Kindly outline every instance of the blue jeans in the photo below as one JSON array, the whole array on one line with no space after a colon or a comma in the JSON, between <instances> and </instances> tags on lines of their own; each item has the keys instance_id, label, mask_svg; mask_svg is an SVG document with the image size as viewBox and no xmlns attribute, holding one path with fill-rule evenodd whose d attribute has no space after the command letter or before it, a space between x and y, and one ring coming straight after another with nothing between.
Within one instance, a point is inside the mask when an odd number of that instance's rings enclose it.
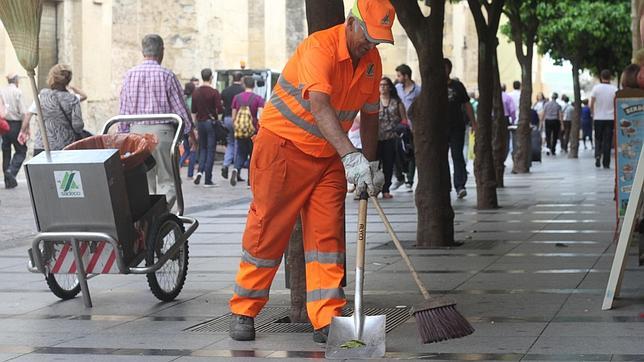
<instances>
[{"instance_id":1,"label":"blue jeans","mask_svg":"<svg viewBox=\"0 0 644 362\"><path fill-rule=\"evenodd\" d=\"M233 165L236 152L236 140L234 136L233 122L232 117L224 117L224 126L228 129L227 140L227 145L226 150L224 156L223 166L226 167Z\"/></svg>"},{"instance_id":2,"label":"blue jeans","mask_svg":"<svg viewBox=\"0 0 644 362\"><path fill-rule=\"evenodd\" d=\"M194 168L196 163L197 157L197 151L192 151L191 148L188 135L184 135L183 144L184 152L180 159L179 165L182 167L187 159L188 161L188 167L187 176L192 177L194 173Z\"/></svg>"},{"instance_id":3,"label":"blue jeans","mask_svg":"<svg viewBox=\"0 0 644 362\"><path fill-rule=\"evenodd\" d=\"M246 164L252 152L252 141L249 137L248 139L237 139L236 141L237 147L237 151L235 157L235 161L234 163L235 167L238 171L242 169Z\"/></svg>"},{"instance_id":4,"label":"blue jeans","mask_svg":"<svg viewBox=\"0 0 644 362\"><path fill-rule=\"evenodd\" d=\"M200 151L199 156L199 172L205 173L205 183L207 184L212 183L212 173L215 156L216 139L215 130L211 120L207 120L205 121L197 121L197 126L199 141L199 147Z\"/></svg>"}]
</instances>

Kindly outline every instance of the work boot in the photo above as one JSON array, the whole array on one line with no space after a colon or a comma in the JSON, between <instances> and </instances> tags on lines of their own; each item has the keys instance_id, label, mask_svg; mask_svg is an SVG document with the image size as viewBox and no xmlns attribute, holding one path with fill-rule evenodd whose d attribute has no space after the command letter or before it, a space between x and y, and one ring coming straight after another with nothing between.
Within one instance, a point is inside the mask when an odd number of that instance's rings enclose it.
<instances>
[{"instance_id":1,"label":"work boot","mask_svg":"<svg viewBox=\"0 0 644 362\"><path fill-rule=\"evenodd\" d=\"M314 331L313 336L313 341L317 343L326 343L327 341L328 336L330 327L328 324L326 327L321 328Z\"/></svg>"},{"instance_id":2,"label":"work boot","mask_svg":"<svg viewBox=\"0 0 644 362\"><path fill-rule=\"evenodd\" d=\"M239 341L250 341L255 340L254 318L242 315L232 314L229 329L229 334L232 339Z\"/></svg>"}]
</instances>

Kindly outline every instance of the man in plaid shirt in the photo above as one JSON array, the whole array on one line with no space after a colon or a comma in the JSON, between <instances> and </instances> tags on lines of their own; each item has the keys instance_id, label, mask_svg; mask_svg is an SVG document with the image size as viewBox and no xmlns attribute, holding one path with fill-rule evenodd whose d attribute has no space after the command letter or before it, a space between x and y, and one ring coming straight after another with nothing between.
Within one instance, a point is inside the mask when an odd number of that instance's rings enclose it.
<instances>
[{"instance_id":1,"label":"man in plaid shirt","mask_svg":"<svg viewBox=\"0 0 644 362\"><path fill-rule=\"evenodd\" d=\"M183 90L177 78L173 72L161 66L164 54L164 45L163 40L158 34L147 34L142 41L142 49L144 61L127 72L124 79L120 95L120 114L129 115L174 113L183 119L185 127L184 132L189 135L191 145L196 145L191 117L183 98ZM156 163L156 167L148 173L148 184L152 194L160 193L166 195L168 204L172 208L176 199L176 194L174 184L172 159L170 151L175 131L175 126L168 121L142 121L132 125L121 124L120 132L147 133L156 134L159 143L153 153Z\"/></svg>"}]
</instances>

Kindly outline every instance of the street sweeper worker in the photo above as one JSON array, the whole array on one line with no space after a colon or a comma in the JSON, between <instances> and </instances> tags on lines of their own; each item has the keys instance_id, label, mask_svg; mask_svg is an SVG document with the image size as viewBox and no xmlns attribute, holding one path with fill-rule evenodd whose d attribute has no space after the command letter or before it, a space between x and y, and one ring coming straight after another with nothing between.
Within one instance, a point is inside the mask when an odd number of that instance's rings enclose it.
<instances>
[{"instance_id":1,"label":"street sweeper worker","mask_svg":"<svg viewBox=\"0 0 644 362\"><path fill-rule=\"evenodd\" d=\"M270 286L279 266L298 215L302 220L306 267L307 311L314 329L313 340L325 344L332 317L340 315L346 302L341 284L344 273L345 247L344 242L344 207L347 181L376 196L385 182L376 160L378 132L379 84L382 74L381 60L376 45L380 43L394 43L391 28L396 14L389 0L357 0L344 23L315 33L302 42L284 67L260 120L261 127L255 139L250 169L252 200L243 237L241 261L230 303L232 315L229 332L233 340L255 340L254 319L268 300ZM358 152L346 136L358 111L361 112L362 152Z\"/></svg>"}]
</instances>

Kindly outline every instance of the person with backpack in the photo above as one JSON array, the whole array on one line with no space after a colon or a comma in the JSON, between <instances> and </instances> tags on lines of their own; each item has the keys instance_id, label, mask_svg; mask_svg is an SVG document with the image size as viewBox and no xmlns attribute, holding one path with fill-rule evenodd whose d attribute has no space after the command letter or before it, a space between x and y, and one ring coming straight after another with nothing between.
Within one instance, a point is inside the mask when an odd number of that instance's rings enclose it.
<instances>
[{"instance_id":1,"label":"person with backpack","mask_svg":"<svg viewBox=\"0 0 644 362\"><path fill-rule=\"evenodd\" d=\"M260 96L254 93L255 81L252 76L248 76L243 79L245 90L233 98L232 105L232 114L234 134L237 146L236 154L234 158L234 168L231 172L230 183L233 187L239 182L245 181L240 175L241 169L246 161L251 156L252 150L252 142L251 138L256 134L259 129L258 115L264 107L265 100ZM250 177L248 177L248 182L250 185Z\"/></svg>"}]
</instances>

